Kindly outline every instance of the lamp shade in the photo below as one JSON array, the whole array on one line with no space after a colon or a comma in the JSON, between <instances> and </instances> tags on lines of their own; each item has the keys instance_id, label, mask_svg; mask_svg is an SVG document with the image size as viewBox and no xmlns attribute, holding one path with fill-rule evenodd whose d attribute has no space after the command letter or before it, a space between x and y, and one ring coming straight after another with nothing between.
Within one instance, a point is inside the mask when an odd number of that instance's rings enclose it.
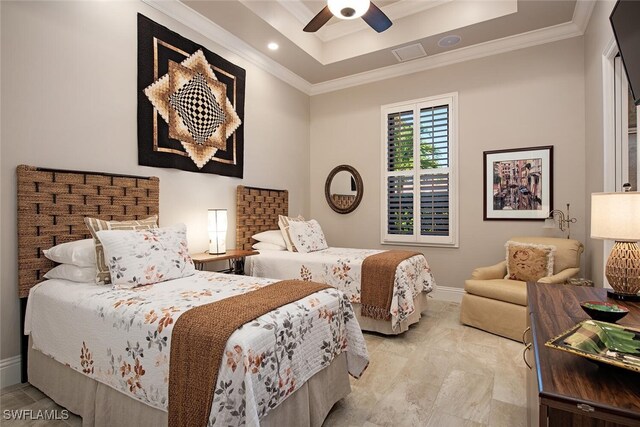
<instances>
[{"instance_id":1,"label":"lamp shade","mask_svg":"<svg viewBox=\"0 0 640 427\"><path fill-rule=\"evenodd\" d=\"M598 239L609 239L619 241L640 241L640 193L636 192L626 192L624 193L593 193L591 199L591 237Z\"/></svg>"},{"instance_id":2,"label":"lamp shade","mask_svg":"<svg viewBox=\"0 0 640 427\"><path fill-rule=\"evenodd\" d=\"M227 217L227 209L208 209L208 223L209 245L209 254L221 254L226 252Z\"/></svg>"}]
</instances>

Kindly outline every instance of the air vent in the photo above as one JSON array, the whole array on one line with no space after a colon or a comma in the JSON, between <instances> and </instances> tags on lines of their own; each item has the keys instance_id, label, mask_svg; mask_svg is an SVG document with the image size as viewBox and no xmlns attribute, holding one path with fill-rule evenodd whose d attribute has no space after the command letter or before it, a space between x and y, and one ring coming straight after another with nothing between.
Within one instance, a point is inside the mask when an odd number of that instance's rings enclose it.
<instances>
[{"instance_id":1,"label":"air vent","mask_svg":"<svg viewBox=\"0 0 640 427\"><path fill-rule=\"evenodd\" d=\"M423 47L420 43L415 43L417 44L408 45L397 49L393 49L392 52L399 62L404 62L423 57L427 56L427 55Z\"/></svg>"}]
</instances>

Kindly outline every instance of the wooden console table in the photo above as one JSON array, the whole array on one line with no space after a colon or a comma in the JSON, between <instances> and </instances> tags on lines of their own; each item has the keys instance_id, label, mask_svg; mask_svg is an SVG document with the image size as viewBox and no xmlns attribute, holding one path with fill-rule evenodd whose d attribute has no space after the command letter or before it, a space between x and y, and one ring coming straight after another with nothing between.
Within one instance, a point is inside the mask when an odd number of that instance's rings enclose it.
<instances>
[{"instance_id":1,"label":"wooden console table","mask_svg":"<svg viewBox=\"0 0 640 427\"><path fill-rule=\"evenodd\" d=\"M528 342L523 354L525 362L532 367L527 374L528 427L580 426L587 427L640 426L640 373L611 366L600 366L584 358L545 346L545 342L589 317L578 304L586 300L607 300L605 289L559 285L527 283L530 330L525 331L524 341ZM629 314L617 323L640 329L640 303L616 302L630 309Z\"/></svg>"}]
</instances>

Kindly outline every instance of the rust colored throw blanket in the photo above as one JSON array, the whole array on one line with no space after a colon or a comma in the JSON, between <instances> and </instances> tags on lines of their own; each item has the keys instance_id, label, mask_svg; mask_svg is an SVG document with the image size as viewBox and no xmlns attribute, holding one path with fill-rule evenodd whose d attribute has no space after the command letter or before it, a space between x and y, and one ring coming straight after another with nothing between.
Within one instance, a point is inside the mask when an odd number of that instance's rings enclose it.
<instances>
[{"instance_id":1,"label":"rust colored throw blanket","mask_svg":"<svg viewBox=\"0 0 640 427\"><path fill-rule=\"evenodd\" d=\"M396 269L401 262L416 255L423 255L419 252L395 250L391 250L366 257L363 261L361 269L361 315L367 317L379 320L389 320L391 317L390 310L393 294Z\"/></svg>"},{"instance_id":2,"label":"rust colored throw blanket","mask_svg":"<svg viewBox=\"0 0 640 427\"><path fill-rule=\"evenodd\" d=\"M172 333L170 360L168 422L169 427L187 426L206 427L209 418L219 369L228 338L241 326L277 308L299 300L311 294L329 287L327 285L297 280L286 280L246 293L190 309L179 317L174 326Z\"/></svg>"}]
</instances>

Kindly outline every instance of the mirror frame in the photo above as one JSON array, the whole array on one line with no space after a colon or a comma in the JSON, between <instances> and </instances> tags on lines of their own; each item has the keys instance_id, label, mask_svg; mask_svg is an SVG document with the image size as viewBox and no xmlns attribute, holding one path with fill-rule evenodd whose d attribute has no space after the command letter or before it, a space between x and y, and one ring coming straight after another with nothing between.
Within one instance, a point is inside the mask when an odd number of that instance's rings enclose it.
<instances>
[{"instance_id":1,"label":"mirror frame","mask_svg":"<svg viewBox=\"0 0 640 427\"><path fill-rule=\"evenodd\" d=\"M355 168L349 165L338 165L329 174L325 183L325 197L330 207L336 212L340 214L346 214L354 211L359 205L362 199L364 190L362 178ZM331 183L336 174L343 171L349 172L355 180L356 184L356 197L352 205L347 208L340 208L333 203L330 192Z\"/></svg>"}]
</instances>

